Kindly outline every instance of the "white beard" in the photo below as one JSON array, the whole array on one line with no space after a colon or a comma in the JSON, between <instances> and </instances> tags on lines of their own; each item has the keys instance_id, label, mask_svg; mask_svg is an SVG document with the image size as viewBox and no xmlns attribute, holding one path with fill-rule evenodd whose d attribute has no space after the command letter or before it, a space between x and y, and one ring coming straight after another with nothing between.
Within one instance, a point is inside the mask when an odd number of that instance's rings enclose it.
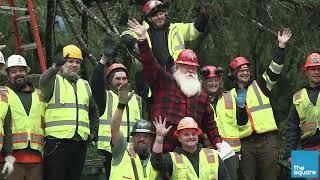
<instances>
[{"instance_id":1,"label":"white beard","mask_svg":"<svg viewBox=\"0 0 320 180\"><path fill-rule=\"evenodd\" d=\"M173 73L175 79L182 92L183 92L185 96L190 97L200 93L201 89L201 82L199 81L198 74L189 74L191 73L186 74L181 72L182 71L178 69L177 71Z\"/></svg>"}]
</instances>

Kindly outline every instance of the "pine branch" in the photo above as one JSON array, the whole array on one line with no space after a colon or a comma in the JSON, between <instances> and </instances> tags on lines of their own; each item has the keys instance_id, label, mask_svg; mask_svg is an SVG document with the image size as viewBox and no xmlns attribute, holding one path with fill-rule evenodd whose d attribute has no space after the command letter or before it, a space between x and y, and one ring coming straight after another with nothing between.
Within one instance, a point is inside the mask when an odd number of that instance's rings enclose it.
<instances>
[{"instance_id":1,"label":"pine branch","mask_svg":"<svg viewBox=\"0 0 320 180\"><path fill-rule=\"evenodd\" d=\"M291 0L279 0L282 1L287 2L296 6L300 6L304 7L304 8L315 12L316 13L320 13L320 9L316 7L310 6L312 5L307 4L303 1Z\"/></svg>"},{"instance_id":2,"label":"pine branch","mask_svg":"<svg viewBox=\"0 0 320 180\"><path fill-rule=\"evenodd\" d=\"M71 15L69 14L70 10L67 5L67 4L66 0L58 0L58 4L64 17L65 17L66 21L70 28L72 32L84 53L88 58L93 66L94 64L95 66L96 62L93 56L90 56L90 50L89 50L87 45L83 39L79 30L76 26Z\"/></svg>"},{"instance_id":3,"label":"pine branch","mask_svg":"<svg viewBox=\"0 0 320 180\"><path fill-rule=\"evenodd\" d=\"M120 34L114 23L113 23L110 15L107 10L108 8L105 3L102 2L102 0L96 0L97 5L101 12L109 27L111 29L118 35L120 35Z\"/></svg>"},{"instance_id":4,"label":"pine branch","mask_svg":"<svg viewBox=\"0 0 320 180\"><path fill-rule=\"evenodd\" d=\"M103 21L99 18L85 5L80 1L82 0L71 0L71 2L83 10L94 23L104 30L111 36L115 36L116 34L112 31L110 29Z\"/></svg>"},{"instance_id":5,"label":"pine branch","mask_svg":"<svg viewBox=\"0 0 320 180\"><path fill-rule=\"evenodd\" d=\"M253 19L246 18L248 17L242 13L238 10L235 10L236 13L242 17L252 22L256 25L259 27L257 28L259 28L270 33L276 37L277 37L277 33L271 29L267 27L261 23Z\"/></svg>"}]
</instances>

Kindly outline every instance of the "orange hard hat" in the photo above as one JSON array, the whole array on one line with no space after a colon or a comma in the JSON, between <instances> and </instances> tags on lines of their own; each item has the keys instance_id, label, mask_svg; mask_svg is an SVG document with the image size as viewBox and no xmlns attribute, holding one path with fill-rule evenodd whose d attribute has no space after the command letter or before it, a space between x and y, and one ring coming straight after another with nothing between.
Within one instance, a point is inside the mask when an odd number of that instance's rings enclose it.
<instances>
[{"instance_id":1,"label":"orange hard hat","mask_svg":"<svg viewBox=\"0 0 320 180\"><path fill-rule=\"evenodd\" d=\"M178 56L177 60L174 62L177 64L182 64L194 66L199 66L198 59L196 55L193 50L189 49L185 49L181 51Z\"/></svg>"},{"instance_id":2,"label":"orange hard hat","mask_svg":"<svg viewBox=\"0 0 320 180\"><path fill-rule=\"evenodd\" d=\"M198 126L197 122L191 117L185 117L183 118L182 118L178 124L177 130L174 133L175 136L178 136L179 135L179 131L185 129L196 129L198 135L202 134L202 131Z\"/></svg>"},{"instance_id":3,"label":"orange hard hat","mask_svg":"<svg viewBox=\"0 0 320 180\"><path fill-rule=\"evenodd\" d=\"M116 63L111 64L107 69L106 72L106 77L108 77L111 73L113 71L117 69L123 69L127 75L128 73L128 71L126 67L122 64Z\"/></svg>"},{"instance_id":4,"label":"orange hard hat","mask_svg":"<svg viewBox=\"0 0 320 180\"><path fill-rule=\"evenodd\" d=\"M307 70L308 67L316 66L320 66L320 54L318 53L313 53L308 56L306 61L304 65L304 70Z\"/></svg>"}]
</instances>

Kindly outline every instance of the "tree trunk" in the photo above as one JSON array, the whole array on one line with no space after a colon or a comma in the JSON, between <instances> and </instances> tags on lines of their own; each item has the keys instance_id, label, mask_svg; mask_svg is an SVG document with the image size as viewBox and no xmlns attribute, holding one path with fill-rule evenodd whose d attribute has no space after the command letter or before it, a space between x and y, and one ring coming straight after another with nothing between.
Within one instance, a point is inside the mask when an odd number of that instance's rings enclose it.
<instances>
[{"instance_id":1,"label":"tree trunk","mask_svg":"<svg viewBox=\"0 0 320 180\"><path fill-rule=\"evenodd\" d=\"M45 40L45 44L46 58L48 67L50 67L52 64L53 53L52 50L52 37L54 28L55 20L55 1L57 0L48 0L47 3L47 14L46 29Z\"/></svg>"}]
</instances>

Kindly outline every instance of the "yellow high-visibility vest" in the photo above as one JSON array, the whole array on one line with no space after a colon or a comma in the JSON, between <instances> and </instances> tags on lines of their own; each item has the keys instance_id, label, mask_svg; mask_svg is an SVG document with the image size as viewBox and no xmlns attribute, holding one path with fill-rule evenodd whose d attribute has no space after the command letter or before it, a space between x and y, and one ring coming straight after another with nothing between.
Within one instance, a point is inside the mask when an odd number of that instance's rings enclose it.
<instances>
[{"instance_id":1,"label":"yellow high-visibility vest","mask_svg":"<svg viewBox=\"0 0 320 180\"><path fill-rule=\"evenodd\" d=\"M171 23L169 27L168 40L168 47L169 53L173 59L175 61L182 50L185 49L185 42L191 41L196 39L200 34L200 32L195 28L194 23ZM123 35L128 34L137 39L138 39L138 36L133 32L128 30L124 32L120 35ZM148 42L150 48L152 48L152 45L149 33L148 34L148 30L146 35ZM143 25L147 30L149 27L148 23L144 21Z\"/></svg>"},{"instance_id":2,"label":"yellow high-visibility vest","mask_svg":"<svg viewBox=\"0 0 320 180\"><path fill-rule=\"evenodd\" d=\"M273 112L269 99L270 98L265 95L264 95L257 83L256 81L253 81L247 90L246 106L245 106L248 116L248 121L246 125L240 126L239 125L240 138L244 138L249 136L254 132L260 134L277 130L277 127L273 113ZM236 90L234 88L231 90L231 94L235 97L237 96Z\"/></svg>"},{"instance_id":3,"label":"yellow high-visibility vest","mask_svg":"<svg viewBox=\"0 0 320 180\"><path fill-rule=\"evenodd\" d=\"M27 114L21 101L18 95L14 91L7 87L8 91L8 103L11 111L12 119L12 137L13 149L17 150L18 149L23 149L27 148L29 143L32 149L42 152L43 148L44 138L44 133L43 120L45 109L45 104L40 94L40 91L36 89L32 94L32 102L29 114Z\"/></svg>"},{"instance_id":4,"label":"yellow high-visibility vest","mask_svg":"<svg viewBox=\"0 0 320 180\"><path fill-rule=\"evenodd\" d=\"M110 177L109 179L111 180L130 179L135 180L134 170L132 165L131 158L133 158L136 165L137 172L139 179L140 180L154 180L158 177L158 172L153 168L151 164L150 159L148 161L144 171L141 161L138 154L134 152L133 144L129 143L128 144L126 151L125 151L121 161L119 165L114 165L113 161L110 163L112 164L111 168Z\"/></svg>"},{"instance_id":5,"label":"yellow high-visibility vest","mask_svg":"<svg viewBox=\"0 0 320 180\"><path fill-rule=\"evenodd\" d=\"M100 118L98 136L98 149L101 150L111 152L111 144L110 146L111 138L111 126L110 128L113 113L116 111L119 100L118 98L119 98L117 94L116 94L112 91L106 91L106 105L104 113ZM142 116L142 108L141 97L135 94L133 96L128 103L129 110L125 108L123 113L121 127L120 125L120 130L125 138L130 137L130 134L128 134L128 129L130 133L132 129L132 128L136 121L140 120ZM128 116L129 116L129 127L127 120ZM129 111L129 115L128 114L127 116L127 111Z\"/></svg>"},{"instance_id":6,"label":"yellow high-visibility vest","mask_svg":"<svg viewBox=\"0 0 320 180\"><path fill-rule=\"evenodd\" d=\"M308 96L307 92L308 91L304 88L294 94L293 99L293 103L298 113L300 120L301 138L302 139L313 136L320 127L320 95L318 95L316 105L313 105Z\"/></svg>"},{"instance_id":7,"label":"yellow high-visibility vest","mask_svg":"<svg viewBox=\"0 0 320 180\"><path fill-rule=\"evenodd\" d=\"M173 165L173 167L172 176L169 178L172 180L186 180L188 179L193 180L197 179L202 180L218 180L219 159L217 151L212 149L202 148L199 153L199 178L197 175L193 167L193 166L189 160L185 155L176 153L177 152L170 152L171 157Z\"/></svg>"},{"instance_id":8,"label":"yellow high-visibility vest","mask_svg":"<svg viewBox=\"0 0 320 180\"><path fill-rule=\"evenodd\" d=\"M91 96L91 90L89 85L87 81L82 79L77 80L76 84L71 84L68 80L59 75L56 75L55 84L53 95L46 107L45 118L45 136L51 136L62 139L67 138L72 138L75 133L78 124L78 133L82 138L83 140L87 140L90 133L89 118L88 112L89 110L89 100ZM73 86L75 86L76 92L74 90Z\"/></svg>"},{"instance_id":9,"label":"yellow high-visibility vest","mask_svg":"<svg viewBox=\"0 0 320 180\"><path fill-rule=\"evenodd\" d=\"M9 105L8 104L8 99L7 94L3 91L1 90L5 87L0 87L0 150L2 149L3 143L4 130L3 128L4 120L6 116L8 109Z\"/></svg>"},{"instance_id":10,"label":"yellow high-visibility vest","mask_svg":"<svg viewBox=\"0 0 320 180\"><path fill-rule=\"evenodd\" d=\"M223 93L223 95L218 101L216 106L217 112L216 110L217 116L217 121L216 119L218 130L219 130L219 134L223 140L227 142L233 149L236 152L240 152L240 135L237 123L236 114L236 106L235 97L230 93L232 92L226 92L228 93Z\"/></svg>"}]
</instances>

